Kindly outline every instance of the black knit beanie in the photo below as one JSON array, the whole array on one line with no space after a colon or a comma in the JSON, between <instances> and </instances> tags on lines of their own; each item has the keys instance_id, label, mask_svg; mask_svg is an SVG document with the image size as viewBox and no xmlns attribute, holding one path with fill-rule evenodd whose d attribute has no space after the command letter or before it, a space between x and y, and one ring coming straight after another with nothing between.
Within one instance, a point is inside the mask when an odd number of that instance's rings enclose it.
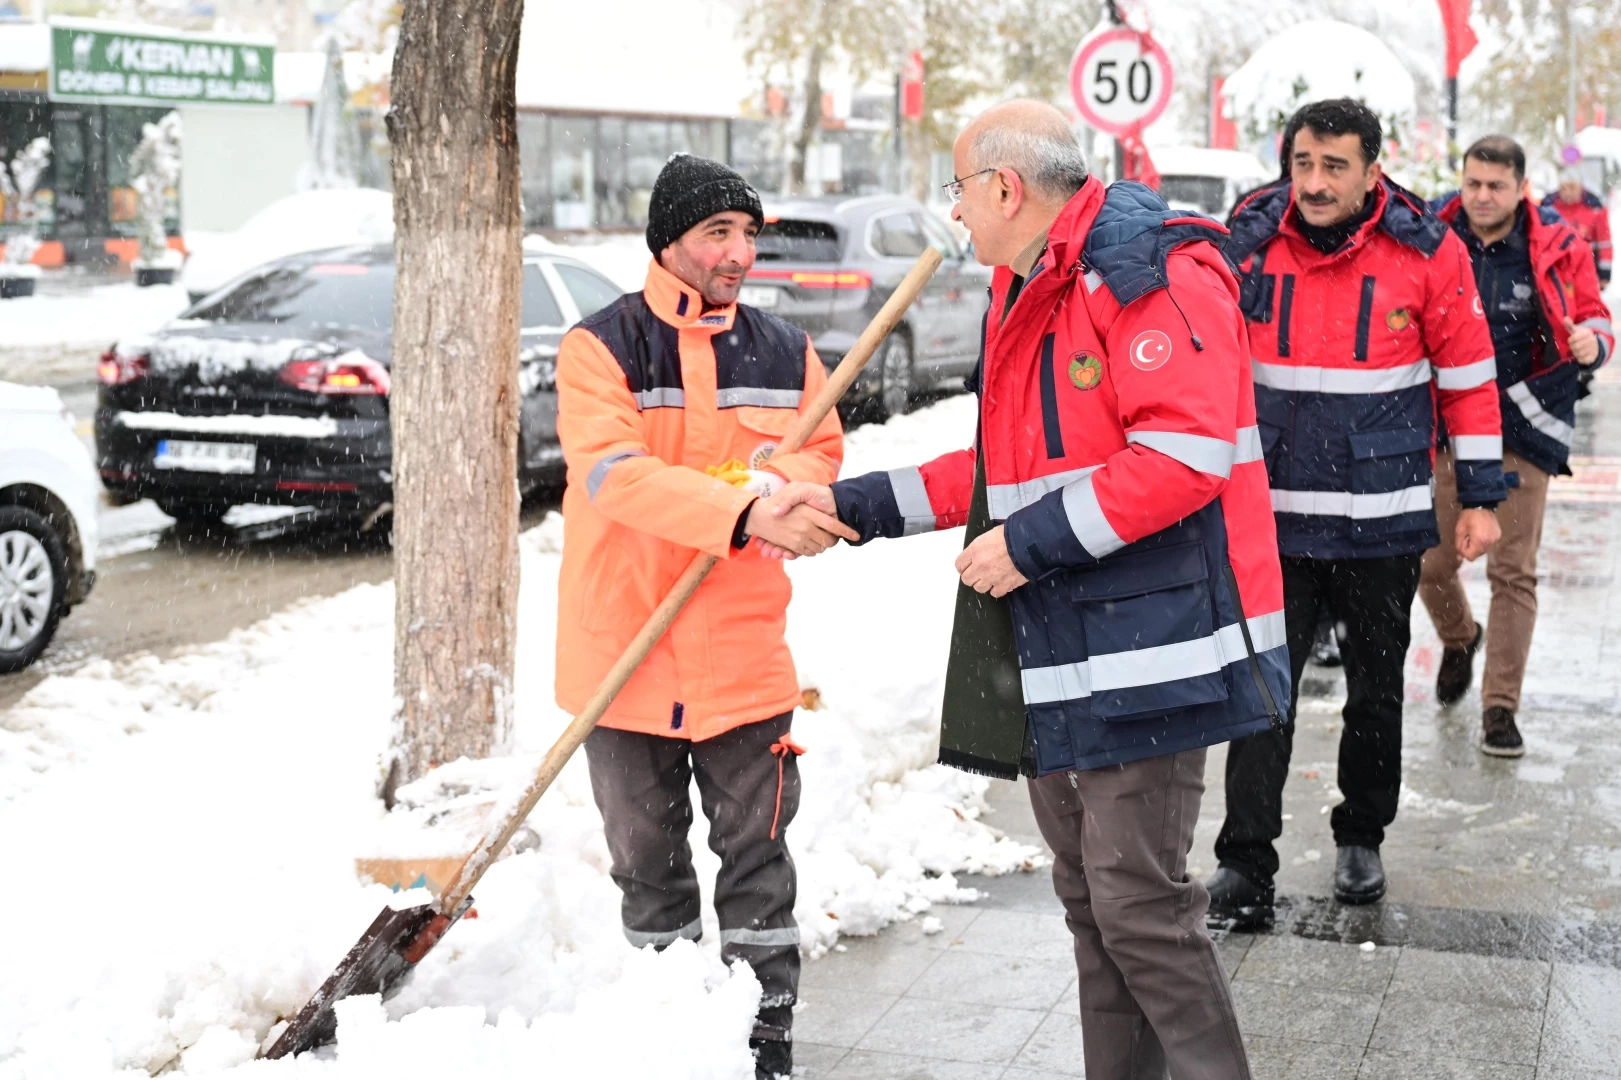
<instances>
[{"instance_id":1,"label":"black knit beanie","mask_svg":"<svg viewBox=\"0 0 1621 1080\"><path fill-rule=\"evenodd\" d=\"M687 231L712 215L733 210L748 213L761 228L764 223L763 210L758 194L741 175L719 162L685 153L677 153L668 160L657 177L651 196L646 234L648 246L655 257Z\"/></svg>"}]
</instances>

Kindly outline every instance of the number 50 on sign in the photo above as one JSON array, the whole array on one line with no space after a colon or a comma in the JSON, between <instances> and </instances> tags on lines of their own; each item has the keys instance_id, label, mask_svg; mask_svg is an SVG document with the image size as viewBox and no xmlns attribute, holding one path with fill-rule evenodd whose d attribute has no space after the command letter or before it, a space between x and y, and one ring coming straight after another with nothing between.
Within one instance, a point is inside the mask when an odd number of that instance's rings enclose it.
<instances>
[{"instance_id":1,"label":"number 50 on sign","mask_svg":"<svg viewBox=\"0 0 1621 1080\"><path fill-rule=\"evenodd\" d=\"M1078 49L1069 76L1074 101L1083 119L1094 129L1117 136L1130 134L1155 121L1168 105L1172 88L1170 60L1158 43L1127 27L1117 27L1086 38Z\"/></svg>"}]
</instances>

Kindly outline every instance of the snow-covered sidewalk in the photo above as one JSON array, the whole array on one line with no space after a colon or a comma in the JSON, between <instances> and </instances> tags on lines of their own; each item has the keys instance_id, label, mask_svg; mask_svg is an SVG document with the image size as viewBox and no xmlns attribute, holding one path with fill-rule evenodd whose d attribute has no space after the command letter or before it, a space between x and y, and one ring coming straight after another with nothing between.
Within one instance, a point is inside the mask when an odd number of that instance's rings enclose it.
<instances>
[{"instance_id":1,"label":"snow-covered sidewalk","mask_svg":"<svg viewBox=\"0 0 1621 1080\"><path fill-rule=\"evenodd\" d=\"M279 1019L294 1012L386 901L386 889L356 883L353 858L377 852L383 815L372 793L391 706L392 587L370 585L299 607L178 659L101 663L45 681L0 720L0 859L12 872L0 906L9 941L0 984L0 1078L137 1076L142 1073L373 1076L451 1069L479 1077L521 1075L751 1078L746 1040L759 988L748 971L722 968L712 928L702 944L637 954L620 937L617 897L582 761L573 763L530 820L540 844L497 865L478 891L478 917L458 925L395 1001L356 1000L343 1010L337 1052L311 1060L248 1063ZM810 956L832 947L839 934L868 934L937 903L971 899L951 873L1014 871L1036 855L980 822L985 781L932 765L960 533L951 532L794 563L790 637L805 685L819 689L825 708L800 714L794 734L806 747L803 807L790 835L801 874L797 913ZM524 535L515 758L477 767L498 776L531 766L567 721L551 700L560 518ZM962 397L850 436L848 473L912 462L967 443L973 432L973 400ZM693 839L703 878L715 871L700 826Z\"/></svg>"}]
</instances>

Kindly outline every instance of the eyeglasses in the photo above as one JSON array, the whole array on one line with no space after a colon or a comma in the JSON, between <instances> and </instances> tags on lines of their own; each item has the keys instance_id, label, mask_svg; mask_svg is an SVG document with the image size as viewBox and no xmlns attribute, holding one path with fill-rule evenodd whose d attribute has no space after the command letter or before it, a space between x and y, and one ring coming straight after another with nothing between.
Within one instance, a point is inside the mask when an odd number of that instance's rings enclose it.
<instances>
[{"instance_id":1,"label":"eyeglasses","mask_svg":"<svg viewBox=\"0 0 1621 1080\"><path fill-rule=\"evenodd\" d=\"M993 166L978 171L965 178L955 178L950 182L942 186L953 204L960 202L963 194L963 185L969 179L989 173L996 172L1001 166Z\"/></svg>"}]
</instances>

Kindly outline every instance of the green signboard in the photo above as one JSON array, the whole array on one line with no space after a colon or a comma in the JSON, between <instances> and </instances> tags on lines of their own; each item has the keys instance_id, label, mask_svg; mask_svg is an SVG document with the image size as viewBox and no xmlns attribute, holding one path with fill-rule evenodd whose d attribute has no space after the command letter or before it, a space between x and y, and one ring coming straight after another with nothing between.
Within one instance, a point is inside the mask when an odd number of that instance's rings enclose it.
<instances>
[{"instance_id":1,"label":"green signboard","mask_svg":"<svg viewBox=\"0 0 1621 1080\"><path fill-rule=\"evenodd\" d=\"M104 29L81 23L53 25L50 97L54 100L108 103L269 105L274 103L274 46L191 37L163 36Z\"/></svg>"}]
</instances>

